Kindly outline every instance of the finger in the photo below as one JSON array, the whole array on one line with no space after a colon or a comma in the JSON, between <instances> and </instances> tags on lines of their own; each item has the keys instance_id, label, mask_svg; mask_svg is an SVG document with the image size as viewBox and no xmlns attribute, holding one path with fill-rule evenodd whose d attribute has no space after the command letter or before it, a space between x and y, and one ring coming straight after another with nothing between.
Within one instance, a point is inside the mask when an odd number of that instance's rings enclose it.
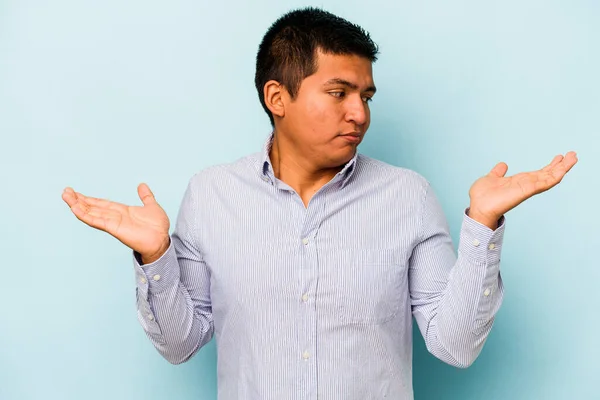
<instances>
[{"instance_id":1,"label":"finger","mask_svg":"<svg viewBox=\"0 0 600 400\"><path fill-rule=\"evenodd\" d=\"M573 151L569 151L565 156L565 160L566 158L568 163L572 163L572 165L574 165L576 164L578 160L577 153Z\"/></svg>"},{"instance_id":2,"label":"finger","mask_svg":"<svg viewBox=\"0 0 600 400\"><path fill-rule=\"evenodd\" d=\"M157 203L156 202L154 195L146 183L141 183L138 187L138 194L143 204L146 205Z\"/></svg>"},{"instance_id":3,"label":"finger","mask_svg":"<svg viewBox=\"0 0 600 400\"><path fill-rule=\"evenodd\" d=\"M89 206L83 203L78 203L70 209L76 217L81 221L90 226L97 229L105 230L106 224L106 220L103 218L101 218L97 211L91 211Z\"/></svg>"},{"instance_id":4,"label":"finger","mask_svg":"<svg viewBox=\"0 0 600 400\"><path fill-rule=\"evenodd\" d=\"M78 192L75 192L76 197L77 196L78 200L86 203L91 206L106 209L111 209L116 208L122 204L105 199L102 199L84 195Z\"/></svg>"},{"instance_id":5,"label":"finger","mask_svg":"<svg viewBox=\"0 0 600 400\"><path fill-rule=\"evenodd\" d=\"M552 175L560 179L578 162L578 159L575 152L568 152L565 156L561 162L554 166L554 167L551 171Z\"/></svg>"},{"instance_id":6,"label":"finger","mask_svg":"<svg viewBox=\"0 0 600 400\"><path fill-rule=\"evenodd\" d=\"M490 174L496 177L504 177L507 172L508 168L507 164L503 162L499 162L491 171Z\"/></svg>"},{"instance_id":7,"label":"finger","mask_svg":"<svg viewBox=\"0 0 600 400\"><path fill-rule=\"evenodd\" d=\"M68 188L62 193L62 198L69 206L70 207L74 206L77 202L78 201L77 197L75 193L72 189Z\"/></svg>"},{"instance_id":8,"label":"finger","mask_svg":"<svg viewBox=\"0 0 600 400\"><path fill-rule=\"evenodd\" d=\"M553 168L565 158L562 155L558 155L554 157L550 164L549 164L543 168L541 170L546 172L552 169Z\"/></svg>"},{"instance_id":9,"label":"finger","mask_svg":"<svg viewBox=\"0 0 600 400\"><path fill-rule=\"evenodd\" d=\"M109 222L114 222L118 225L122 219L122 214L117 210L115 210L90 206L84 203L78 203L73 209L73 211L78 218L87 224L95 228L108 232L108 228Z\"/></svg>"},{"instance_id":10,"label":"finger","mask_svg":"<svg viewBox=\"0 0 600 400\"><path fill-rule=\"evenodd\" d=\"M90 205L86 197L80 193L76 192L71 189L72 190L67 190L64 192L62 197L65 202L70 206L68 207L72 207L78 204L83 205L81 206L89 207Z\"/></svg>"},{"instance_id":11,"label":"finger","mask_svg":"<svg viewBox=\"0 0 600 400\"><path fill-rule=\"evenodd\" d=\"M536 185L538 190L544 191L556 185L561 182L565 175L578 161L575 152L569 152L557 163L550 169L539 173L539 177Z\"/></svg>"}]
</instances>

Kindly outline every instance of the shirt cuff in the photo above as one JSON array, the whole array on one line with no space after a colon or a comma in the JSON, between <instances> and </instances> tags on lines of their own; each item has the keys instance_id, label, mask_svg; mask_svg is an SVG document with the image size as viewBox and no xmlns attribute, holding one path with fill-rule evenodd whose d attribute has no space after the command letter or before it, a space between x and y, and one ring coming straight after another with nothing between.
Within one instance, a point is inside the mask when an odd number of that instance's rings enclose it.
<instances>
[{"instance_id":1,"label":"shirt cuff","mask_svg":"<svg viewBox=\"0 0 600 400\"><path fill-rule=\"evenodd\" d=\"M133 251L133 259L137 285L139 294L145 298L149 294L157 294L179 283L180 275L179 267L176 254L172 240L167 250L159 259L151 263L142 265L140 253Z\"/></svg>"},{"instance_id":2,"label":"shirt cuff","mask_svg":"<svg viewBox=\"0 0 600 400\"><path fill-rule=\"evenodd\" d=\"M503 215L498 221L498 226L495 231L469 217L467 208L464 214L462 228L460 234L460 239L458 248L458 252L473 262L479 264L495 265L499 264L505 228L505 218Z\"/></svg>"}]
</instances>

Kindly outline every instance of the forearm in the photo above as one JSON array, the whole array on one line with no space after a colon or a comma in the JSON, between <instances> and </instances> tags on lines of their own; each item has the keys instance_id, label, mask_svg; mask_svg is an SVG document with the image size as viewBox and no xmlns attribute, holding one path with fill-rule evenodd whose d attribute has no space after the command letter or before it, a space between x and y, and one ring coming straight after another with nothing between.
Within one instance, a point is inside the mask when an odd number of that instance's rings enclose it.
<instances>
[{"instance_id":1,"label":"forearm","mask_svg":"<svg viewBox=\"0 0 600 400\"><path fill-rule=\"evenodd\" d=\"M472 364L479 354L491 329L494 318L503 300L503 286L499 271L500 255L504 225L493 231L465 216L459 244L458 256L449 274L446 287L428 298L424 307L419 307L414 316L422 329L428 350L437 357L450 364L459 367L467 367Z\"/></svg>"},{"instance_id":2,"label":"forearm","mask_svg":"<svg viewBox=\"0 0 600 400\"><path fill-rule=\"evenodd\" d=\"M424 321L427 325L425 339L428 350L437 357L450 364L462 368L470 366L479 355L491 330L496 313L500 307L503 297L503 287L498 265L494 266L476 265L460 256L453 271L446 290L442 295L433 316L428 322ZM417 319L423 316L415 315Z\"/></svg>"},{"instance_id":3,"label":"forearm","mask_svg":"<svg viewBox=\"0 0 600 400\"><path fill-rule=\"evenodd\" d=\"M163 357L173 364L185 362L200 348L212 338L213 330L212 314L208 312L202 312L202 307L195 307L187 289L180 281L180 262L186 262L182 260L178 261L174 247L172 244L162 257L150 264L140 266L138 257L134 257L137 283L137 296L138 318L144 330L153 344Z\"/></svg>"}]
</instances>

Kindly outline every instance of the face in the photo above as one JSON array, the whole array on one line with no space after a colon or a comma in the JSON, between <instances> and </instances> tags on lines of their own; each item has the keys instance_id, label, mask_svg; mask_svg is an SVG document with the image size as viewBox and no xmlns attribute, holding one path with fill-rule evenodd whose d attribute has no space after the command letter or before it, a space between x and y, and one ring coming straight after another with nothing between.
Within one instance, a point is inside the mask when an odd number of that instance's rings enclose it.
<instances>
[{"instance_id":1,"label":"face","mask_svg":"<svg viewBox=\"0 0 600 400\"><path fill-rule=\"evenodd\" d=\"M282 97L284 114L276 127L294 147L297 153L309 159L311 163L322 168L333 168L343 165L353 157L370 124L370 116L369 103L376 91L373 80L371 60L353 55L331 55L317 51L317 72L303 80L296 97L292 100L286 92Z\"/></svg>"}]
</instances>

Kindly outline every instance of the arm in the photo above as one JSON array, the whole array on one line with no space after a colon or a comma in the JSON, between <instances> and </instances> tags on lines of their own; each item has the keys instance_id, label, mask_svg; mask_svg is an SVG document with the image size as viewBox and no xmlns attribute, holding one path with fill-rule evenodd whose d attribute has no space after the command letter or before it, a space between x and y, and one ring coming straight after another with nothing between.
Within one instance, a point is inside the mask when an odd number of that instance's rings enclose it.
<instances>
[{"instance_id":1,"label":"arm","mask_svg":"<svg viewBox=\"0 0 600 400\"><path fill-rule=\"evenodd\" d=\"M201 250L198 245L196 230L199 225L196 218L198 206L192 185L190 180L181 205L168 250L159 258L148 264L142 265L141 256L134 251L134 265L136 274L138 319L147 335L156 348L165 359L174 364L182 363L188 360L204 345L209 342L213 335L213 322L210 295L210 272L203 260Z\"/></svg>"},{"instance_id":2,"label":"arm","mask_svg":"<svg viewBox=\"0 0 600 400\"><path fill-rule=\"evenodd\" d=\"M471 187L469 193L470 199L469 216L464 216L458 249L458 258L455 257L445 217L429 185L426 189L422 214L421 237L412 252L409 269L409 282L413 313L430 352L447 363L461 367L468 367L479 354L491 329L496 314L502 301L503 287L499 267L504 228L504 214L524 201L557 185L578 160L575 152L569 152L564 156L556 155L550 164L537 171L521 173L509 177L505 176L508 168L505 163L499 163L486 175L478 179Z\"/></svg>"},{"instance_id":3,"label":"arm","mask_svg":"<svg viewBox=\"0 0 600 400\"><path fill-rule=\"evenodd\" d=\"M424 338L428 350L441 360L455 366L464 368L472 364L480 353L490 331L496 314L502 302L503 288L499 267L504 228L504 216L498 222L499 227L494 231L465 215L463 221L458 249L458 257L456 257L444 214L431 188L428 185L423 204L420 242L414 247L409 266L409 283L413 314Z\"/></svg>"}]
</instances>

